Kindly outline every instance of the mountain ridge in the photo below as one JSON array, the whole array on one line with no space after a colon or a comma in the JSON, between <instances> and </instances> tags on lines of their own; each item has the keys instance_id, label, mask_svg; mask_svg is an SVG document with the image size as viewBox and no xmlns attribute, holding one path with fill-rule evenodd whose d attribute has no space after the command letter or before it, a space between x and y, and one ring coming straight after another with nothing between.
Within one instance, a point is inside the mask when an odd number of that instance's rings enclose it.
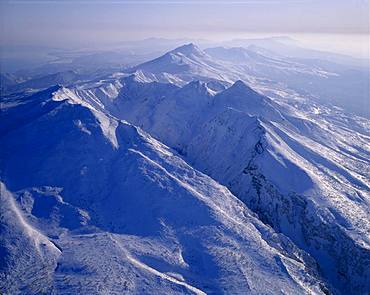
<instances>
[{"instance_id":1,"label":"mountain ridge","mask_svg":"<svg viewBox=\"0 0 370 295\"><path fill-rule=\"evenodd\" d=\"M40 92L11 95L2 101L3 112L0 116L1 135L4 143L0 152L1 178L22 208L24 215L53 243L63 250L50 288L61 289L63 280L70 280L69 289L77 292L79 281L73 270L78 268L89 281L81 287L86 292L104 277L104 273L112 271L121 289L136 293L154 292L155 288L166 293L219 293L225 290L236 294L246 290L251 293L264 291L272 294L282 291L293 294L310 293L361 294L370 288L368 281L370 274L366 267L370 260L370 242L366 234L370 226L366 219L368 213L369 183L366 179L370 172L367 136L368 121L319 104L275 84L267 89L271 95L264 95L268 81L261 84L249 75L240 75L241 66L232 66L227 70L224 63L200 54L194 45L188 44L128 71L69 86L56 86ZM97 257L89 248L101 251L103 257ZM116 290L110 279L106 291ZM124 282L119 273L124 273L129 279ZM97 260L102 266L101 270L94 267ZM115 254L108 256L105 247ZM262 250L254 245L264 245ZM174 70L168 74L164 69Z\"/></svg>"},{"instance_id":2,"label":"mountain ridge","mask_svg":"<svg viewBox=\"0 0 370 295\"><path fill-rule=\"evenodd\" d=\"M112 146L104 134L99 115L84 104L57 99L57 107L26 125L10 131L0 154L1 160L6 162L2 175L22 207L23 213L39 230L52 235L47 238L59 254L50 267L43 269L51 279L43 284L43 290L65 290L87 292L98 285L108 270L112 279L106 279L106 288L113 290L118 287L131 292L150 292L156 290L179 293L219 292L226 289L237 293L235 286L244 286L245 290L267 290L263 280L276 282L268 292L272 293L281 289L298 294L308 288L317 293L326 288L309 255L299 250L287 238L273 232L254 217L247 207L231 194L227 189L191 167L168 148L135 126L119 121L115 130L117 146ZM237 252L246 260L253 264L253 270L241 264L228 249L230 242L241 249ZM16 270L11 279L22 278L26 285L31 279ZM14 230L2 238L17 241L21 238ZM16 290L18 285L7 285L12 281L8 279L2 282L1 288ZM72 212L80 212L76 217L77 224L65 223L63 218L68 217L72 222ZM34 262L29 271L37 273L41 262ZM228 281L217 280L220 272L227 273ZM281 267L283 265L294 275L294 282ZM309 268L309 278L301 276L302 270ZM86 283L79 280L80 273L87 278ZM107 188L106 179L114 186ZM243 268L244 276L239 276L239 270ZM37 165L38 171L29 177ZM249 280L258 275L258 281ZM42 109L42 99L37 106ZM274 240L264 241L274 235ZM13 156L5 157L12 150ZM269 265L264 263L265 259L269 260ZM100 261L101 256L106 262Z\"/></svg>"}]
</instances>

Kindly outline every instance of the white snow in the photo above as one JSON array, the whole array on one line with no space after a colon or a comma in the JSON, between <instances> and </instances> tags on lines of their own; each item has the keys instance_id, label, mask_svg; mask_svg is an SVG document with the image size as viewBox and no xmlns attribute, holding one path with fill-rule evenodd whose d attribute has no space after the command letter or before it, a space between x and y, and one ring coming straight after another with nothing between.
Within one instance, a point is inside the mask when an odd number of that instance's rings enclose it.
<instances>
[{"instance_id":1,"label":"white snow","mask_svg":"<svg viewBox=\"0 0 370 295\"><path fill-rule=\"evenodd\" d=\"M243 48L216 48L203 51L192 43L173 50L158 58L136 66L123 73L116 73L91 81L3 98L0 118L2 199L0 227L5 229L0 238L0 252L7 255L0 262L0 291L33 293L133 294L321 294L325 292L363 294L369 291L370 208L370 123L368 119L348 115L341 109L328 106L290 88L289 79L294 76L328 79L337 75L321 68Z\"/></svg>"}]
</instances>

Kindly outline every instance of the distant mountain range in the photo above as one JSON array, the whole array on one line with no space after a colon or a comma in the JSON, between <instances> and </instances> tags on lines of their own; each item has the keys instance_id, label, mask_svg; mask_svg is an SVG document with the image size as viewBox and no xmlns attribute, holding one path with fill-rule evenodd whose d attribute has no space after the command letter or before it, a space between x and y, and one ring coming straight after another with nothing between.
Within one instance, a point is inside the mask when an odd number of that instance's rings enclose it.
<instances>
[{"instance_id":1,"label":"distant mountain range","mask_svg":"<svg viewBox=\"0 0 370 295\"><path fill-rule=\"evenodd\" d=\"M158 81L167 82L172 79L171 83L186 83L195 79L207 81L211 78L228 82L228 86L238 79L246 81L256 87L269 88L273 84L285 92L287 88L299 95L309 96L321 104L329 104L344 108L345 111L369 118L370 99L369 92L370 70L368 61L320 51L310 50L300 47L295 40L284 38L268 38L264 39L236 40L224 43L224 47L207 47L204 51L191 43L186 44L168 52L158 58L150 60L172 44L178 44L182 40L151 39L140 42L128 43L118 51L111 50L90 53L70 52L63 53L55 50L56 61L43 64L33 69L19 71L11 75L18 81L15 85L1 77L1 91L4 95L28 89L45 89L57 84L67 86L71 83L96 79L114 72L133 72L139 67L145 73L154 73ZM175 73L181 81L175 81L170 77ZM211 46L211 43L203 41L203 46ZM148 48L152 48L152 52L148 52ZM141 63L149 58L149 62Z\"/></svg>"}]
</instances>

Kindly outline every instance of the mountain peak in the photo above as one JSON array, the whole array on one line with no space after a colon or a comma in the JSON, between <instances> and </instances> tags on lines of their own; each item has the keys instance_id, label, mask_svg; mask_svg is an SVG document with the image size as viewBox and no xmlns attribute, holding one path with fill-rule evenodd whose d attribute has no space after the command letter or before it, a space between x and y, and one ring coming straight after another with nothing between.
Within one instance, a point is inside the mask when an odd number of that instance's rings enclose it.
<instances>
[{"instance_id":1,"label":"mountain peak","mask_svg":"<svg viewBox=\"0 0 370 295\"><path fill-rule=\"evenodd\" d=\"M253 91L245 82L241 80L237 80L230 88L231 89L236 89L240 90Z\"/></svg>"},{"instance_id":2,"label":"mountain peak","mask_svg":"<svg viewBox=\"0 0 370 295\"><path fill-rule=\"evenodd\" d=\"M189 43L176 48L155 59L149 61L136 66L130 69L131 72L142 70L148 73L163 75L163 73L175 74L179 74L188 73L196 63L199 68L199 62L203 63L203 60L208 58L208 55L195 45L193 43Z\"/></svg>"},{"instance_id":3,"label":"mountain peak","mask_svg":"<svg viewBox=\"0 0 370 295\"><path fill-rule=\"evenodd\" d=\"M198 80L193 80L184 86L181 90L182 93L191 94L193 94L198 93L196 94L210 95L210 94L206 85L207 84Z\"/></svg>"},{"instance_id":4,"label":"mountain peak","mask_svg":"<svg viewBox=\"0 0 370 295\"><path fill-rule=\"evenodd\" d=\"M253 94L254 95L261 96L261 95L248 85L248 84L241 80L237 80L236 82L227 89L225 89L231 92L244 93L245 93L249 95Z\"/></svg>"},{"instance_id":5,"label":"mountain peak","mask_svg":"<svg viewBox=\"0 0 370 295\"><path fill-rule=\"evenodd\" d=\"M267 97L261 95L254 90L243 81L241 80L237 80L236 82L220 94L223 96L238 98L242 97L246 97L250 104L253 100L256 104L259 104L268 99Z\"/></svg>"},{"instance_id":6,"label":"mountain peak","mask_svg":"<svg viewBox=\"0 0 370 295\"><path fill-rule=\"evenodd\" d=\"M200 48L193 43L188 43L176 48L170 52L173 53L181 53L185 55L189 55L193 54L198 55L204 55L204 54Z\"/></svg>"}]
</instances>

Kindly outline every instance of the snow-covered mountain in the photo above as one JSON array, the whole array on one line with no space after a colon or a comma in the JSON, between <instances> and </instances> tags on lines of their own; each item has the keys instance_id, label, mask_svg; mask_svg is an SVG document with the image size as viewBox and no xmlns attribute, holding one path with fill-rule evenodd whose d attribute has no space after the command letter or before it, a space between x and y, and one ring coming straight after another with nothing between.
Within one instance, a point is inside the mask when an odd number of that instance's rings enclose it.
<instances>
[{"instance_id":1,"label":"snow-covered mountain","mask_svg":"<svg viewBox=\"0 0 370 295\"><path fill-rule=\"evenodd\" d=\"M281 291L292 294L308 292L320 293L326 290L312 258L306 253L298 249L288 238L275 232L258 220L250 210L224 187L191 167L168 148L136 127L97 111L86 103L79 104L72 98L61 101L58 95L59 88L52 88L24 99L22 104L6 107L1 122L8 125L1 132L3 145L1 150L2 168L2 191L1 251L3 255L1 288L11 292L56 292L60 293L133 292L140 294L156 292L165 293L232 293L245 292L274 294ZM26 117L16 115L24 113L25 109L29 110Z\"/></svg>"},{"instance_id":2,"label":"snow-covered mountain","mask_svg":"<svg viewBox=\"0 0 370 295\"><path fill-rule=\"evenodd\" d=\"M5 254L1 264L2 288L16 292L29 289L33 277L46 282L33 284L34 292L85 293L145 293L276 294L282 292L288 294L366 294L370 289L369 201L370 197L370 121L316 101L281 82L263 76L257 71L266 66L262 73L275 72L277 78L282 73L329 77L334 73L292 61L267 57L252 50L216 48L203 51L193 44L187 44L129 70L86 82L79 82L67 87L57 86L31 94L15 94L3 97L0 130L2 145L0 152L3 207L1 253ZM21 244L33 255L19 255ZM24 270L23 265L31 265L32 277Z\"/></svg>"},{"instance_id":3,"label":"snow-covered mountain","mask_svg":"<svg viewBox=\"0 0 370 295\"><path fill-rule=\"evenodd\" d=\"M210 48L205 50L211 57L229 63L234 67L236 67L238 72L248 76L256 77L260 83L267 79L269 84L274 83L280 83L304 95L310 94L312 98L321 103L328 102L343 107L349 111L369 118L370 98L369 90L370 72L368 67L348 66L328 60L311 57L312 58L295 57L285 56L269 50L251 44L248 48L238 47L226 48L222 47ZM246 79L243 75L239 75L241 79ZM362 62L365 64L369 62Z\"/></svg>"},{"instance_id":4,"label":"snow-covered mountain","mask_svg":"<svg viewBox=\"0 0 370 295\"><path fill-rule=\"evenodd\" d=\"M325 54L317 55L314 51L299 49L292 40L282 38L251 40L244 44L248 47L215 47L202 50L192 43L181 46L154 60L134 66L136 64L159 54L154 48L158 48L153 44L152 48L155 52L143 54L143 50L106 51L93 53L72 52L56 54L57 62L52 62L30 70L16 72L16 77L24 79L24 83L18 83L10 87L2 87L3 94L28 89L45 89L56 84L67 86L72 82L92 80L122 69L131 65L130 71L140 73L143 79L148 80L173 83L182 86L195 79L201 81L220 80L224 81L229 85L240 79L249 83L256 87L269 88L273 85L284 89L288 88L302 95L311 95L311 99L321 103L336 105L362 116L369 117L368 111L370 98L368 91L370 78L370 72L368 67L359 65L369 64L365 61L352 63L335 62L335 55ZM302 53L298 55L291 54L297 51Z\"/></svg>"},{"instance_id":5,"label":"snow-covered mountain","mask_svg":"<svg viewBox=\"0 0 370 295\"><path fill-rule=\"evenodd\" d=\"M136 66L131 69L131 73L138 71L146 75L153 75L157 81L164 82L170 82L175 83L178 85L183 85L195 79L204 81L215 80L225 81L230 83L235 79L239 78L240 74L228 69L226 64L219 60L214 59L208 54L192 43L190 43L179 47L155 59Z\"/></svg>"},{"instance_id":6,"label":"snow-covered mountain","mask_svg":"<svg viewBox=\"0 0 370 295\"><path fill-rule=\"evenodd\" d=\"M283 79L285 75L300 74L305 75L327 77L335 74L323 70L318 67L310 66L282 58L274 58L262 55L258 52L240 47L230 48L217 47L207 49L203 51L195 45L191 43L177 48L169 52L158 58L139 65L131 69L132 72L138 70L156 75L170 74L181 78L185 81L191 81L197 78L200 80L209 80L212 78L219 80L230 81L234 81L238 79L252 79L252 77L272 79L277 76Z\"/></svg>"},{"instance_id":7,"label":"snow-covered mountain","mask_svg":"<svg viewBox=\"0 0 370 295\"><path fill-rule=\"evenodd\" d=\"M258 88L269 88L273 85L280 88L293 90L300 95L311 95L311 99L322 104L332 104L344 108L349 111L370 118L368 111L370 98L369 92L370 70L338 64L330 61L324 61L317 59L294 58L275 53L260 47L252 46L247 48L237 47L227 48L221 47L209 48L203 51L193 44L188 44L173 50L158 58L132 68L131 72L139 71L142 75L153 81L174 83L181 86L195 79L201 81L220 80L225 81L229 85L238 80L243 80Z\"/></svg>"}]
</instances>

